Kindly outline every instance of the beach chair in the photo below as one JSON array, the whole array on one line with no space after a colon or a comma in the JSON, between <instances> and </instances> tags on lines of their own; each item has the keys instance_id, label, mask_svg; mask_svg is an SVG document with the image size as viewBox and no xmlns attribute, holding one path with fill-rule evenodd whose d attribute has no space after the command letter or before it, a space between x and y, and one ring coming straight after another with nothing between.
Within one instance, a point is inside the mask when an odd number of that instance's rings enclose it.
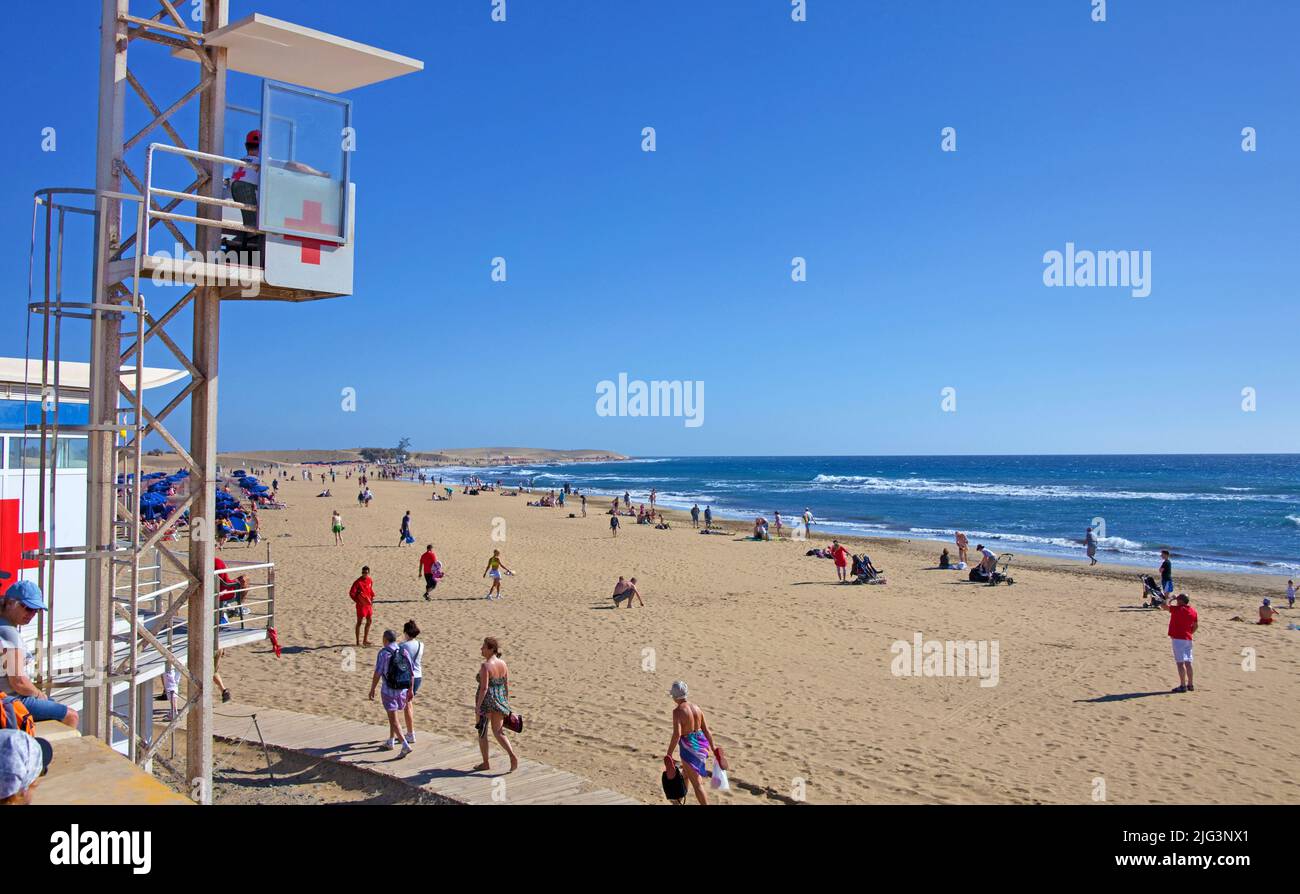
<instances>
[{"instance_id":1,"label":"beach chair","mask_svg":"<svg viewBox=\"0 0 1300 894\"><path fill-rule=\"evenodd\" d=\"M226 520L229 526L226 533L226 542L236 542L251 543L252 531L250 523L246 515L241 511L237 511L230 514Z\"/></svg>"}]
</instances>

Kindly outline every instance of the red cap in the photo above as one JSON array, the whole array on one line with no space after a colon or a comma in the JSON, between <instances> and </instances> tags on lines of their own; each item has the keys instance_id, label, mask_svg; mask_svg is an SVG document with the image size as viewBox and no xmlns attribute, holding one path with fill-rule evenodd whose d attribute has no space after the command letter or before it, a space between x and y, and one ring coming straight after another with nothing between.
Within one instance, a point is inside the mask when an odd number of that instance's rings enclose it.
<instances>
[{"instance_id":1,"label":"red cap","mask_svg":"<svg viewBox=\"0 0 1300 894\"><path fill-rule=\"evenodd\" d=\"M252 130L246 135L245 142L245 146L254 145L260 147L260 139L261 137L260 130Z\"/></svg>"}]
</instances>

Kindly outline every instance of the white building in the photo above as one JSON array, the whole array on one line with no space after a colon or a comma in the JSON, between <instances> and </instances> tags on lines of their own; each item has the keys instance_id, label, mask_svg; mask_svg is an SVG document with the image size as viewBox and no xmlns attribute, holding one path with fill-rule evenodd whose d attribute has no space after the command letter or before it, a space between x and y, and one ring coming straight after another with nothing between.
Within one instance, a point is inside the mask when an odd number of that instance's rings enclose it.
<instances>
[{"instance_id":1,"label":"white building","mask_svg":"<svg viewBox=\"0 0 1300 894\"><path fill-rule=\"evenodd\" d=\"M0 357L0 573L0 592L21 577L40 584L51 609L21 631L32 653L41 654L38 644L53 643L59 667L80 663L84 631L85 597L85 562L79 558L43 563L23 555L44 546L72 550L84 549L86 538L87 476L88 456L86 435L75 428L88 423L90 365L67 361L51 365L45 380L52 383L57 373L59 425L71 428L67 433L60 432L46 462L48 484L41 498L41 432L25 428L41 423L41 361ZM142 386L156 388L186 378L183 371L145 367ZM43 682L51 697L80 709L83 694L79 686L53 687ZM124 380L133 387L135 370L123 371ZM55 670L55 681L77 677ZM33 678L43 673L44 667L31 668ZM123 619L118 623L124 634L129 628ZM124 686L114 701L127 697ZM45 405L52 414L54 405L51 398Z\"/></svg>"}]
</instances>

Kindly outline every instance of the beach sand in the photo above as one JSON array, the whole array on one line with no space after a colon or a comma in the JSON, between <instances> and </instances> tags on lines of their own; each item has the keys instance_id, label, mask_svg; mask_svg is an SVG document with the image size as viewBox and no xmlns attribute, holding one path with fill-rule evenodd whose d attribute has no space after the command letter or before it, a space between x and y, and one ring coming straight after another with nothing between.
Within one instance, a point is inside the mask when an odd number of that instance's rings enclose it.
<instances>
[{"instance_id":1,"label":"beach sand","mask_svg":"<svg viewBox=\"0 0 1300 894\"><path fill-rule=\"evenodd\" d=\"M588 518L568 518L578 501L562 509L526 507L529 496L463 495L434 503L429 486L375 480L371 509L356 507L356 481L338 476L331 499L316 498L321 482L282 481L280 492L290 508L259 513L277 568L277 620L283 659L262 645L233 650L222 660L222 674L240 702L381 723L380 707L366 700L375 650L352 654L354 613L346 591L364 563L372 567L377 595L373 641L413 617L427 642L416 729L472 738L474 682L482 636L497 635L511 671L511 705L527 719L526 732L512 738L521 753L651 803L664 803L658 780L671 731L669 685L683 678L729 757L733 790L717 803L1089 803L1255 803L1300 801L1294 764L1300 738L1300 632L1285 628L1300 612L1285 609L1285 581L1261 575L1175 574L1201 616L1195 646L1196 693L1178 695L1165 612L1142 610L1137 568L1018 556L1011 587L967 583L964 572L934 570L939 543L845 539L886 571L886 586L837 585L832 561L804 556L807 548L830 543L814 529L812 541L747 542L743 522L725 522L732 536L700 536L676 513L673 530L661 531L626 520L617 539L609 534L608 497L589 499ZM896 640L911 643L918 632L926 640L997 641L998 685L982 687L976 677L898 676L891 672ZM424 601L417 559L429 541L448 570L432 601ZM516 575L503 578L504 600L488 602L482 571L494 547ZM637 576L646 606L614 610L609 596L618 575ZM1283 605L1281 625L1255 626L1256 608L1265 594ZM334 507L344 515L346 546L334 547L328 524ZM416 545L397 547L399 520L409 508ZM226 560L265 556L265 548L228 545ZM494 770L508 765L493 745Z\"/></svg>"}]
</instances>

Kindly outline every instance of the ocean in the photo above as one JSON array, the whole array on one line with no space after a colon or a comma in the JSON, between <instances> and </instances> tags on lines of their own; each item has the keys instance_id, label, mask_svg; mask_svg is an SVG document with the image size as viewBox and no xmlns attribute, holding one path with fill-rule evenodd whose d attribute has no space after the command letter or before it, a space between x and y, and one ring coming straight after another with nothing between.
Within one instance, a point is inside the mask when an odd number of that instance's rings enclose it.
<instances>
[{"instance_id":1,"label":"ocean","mask_svg":"<svg viewBox=\"0 0 1300 894\"><path fill-rule=\"evenodd\" d=\"M711 507L716 517L742 521L779 512L790 525L809 507L814 514L814 542L819 533L948 540L956 528L997 551L1081 557L1085 529L1096 521L1101 527L1098 560L1155 568L1160 548L1171 548L1176 567L1294 575L1300 572L1300 454L1249 455L650 457L607 463L531 464L467 469L459 467L424 470L456 483L467 473L512 484L530 479L536 488L560 488L565 482L587 491L632 494L634 505L646 500L650 488L658 490L657 502L669 508Z\"/></svg>"}]
</instances>

